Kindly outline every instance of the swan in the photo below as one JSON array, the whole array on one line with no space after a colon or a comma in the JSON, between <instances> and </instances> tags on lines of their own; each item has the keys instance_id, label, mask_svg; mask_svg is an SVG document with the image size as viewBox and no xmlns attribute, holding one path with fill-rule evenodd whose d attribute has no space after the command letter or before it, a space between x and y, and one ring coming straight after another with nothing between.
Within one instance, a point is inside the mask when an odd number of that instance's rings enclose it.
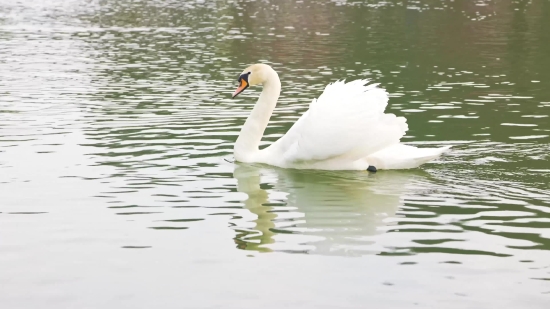
<instances>
[{"instance_id":1,"label":"swan","mask_svg":"<svg viewBox=\"0 0 550 309\"><path fill-rule=\"evenodd\" d=\"M266 148L259 150L260 142L279 97L281 89L281 83L278 75L273 68L266 64L254 64L245 69L238 77L239 85L231 97L234 98L250 86L263 85L263 90L249 116L246 120L234 145L234 157L236 161L247 163L261 163L283 168L333 170L367 170L375 173L378 169L406 169L415 168L438 157L451 147L429 148L418 148L400 143L408 128L406 118L384 113L388 100L387 92L376 84L368 84L369 80L337 81L328 85L318 99L311 101L309 108L283 136Z\"/></svg>"}]
</instances>

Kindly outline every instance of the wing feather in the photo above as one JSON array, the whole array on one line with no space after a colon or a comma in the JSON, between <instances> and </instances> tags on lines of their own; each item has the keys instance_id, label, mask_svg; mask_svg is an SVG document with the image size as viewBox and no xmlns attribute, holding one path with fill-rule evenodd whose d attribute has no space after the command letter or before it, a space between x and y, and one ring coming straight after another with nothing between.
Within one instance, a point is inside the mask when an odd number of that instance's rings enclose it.
<instances>
[{"instance_id":1,"label":"wing feather","mask_svg":"<svg viewBox=\"0 0 550 309\"><path fill-rule=\"evenodd\" d=\"M294 162L315 161L325 160L337 157L344 157L350 160L357 160L393 144L397 144L408 128L405 118L396 116L392 114L383 114L388 102L388 95L384 89L378 88L378 84L368 84L368 80L356 80L351 82L339 81L328 85L318 99L312 101L309 108L287 133L271 146L288 165Z\"/></svg>"}]
</instances>

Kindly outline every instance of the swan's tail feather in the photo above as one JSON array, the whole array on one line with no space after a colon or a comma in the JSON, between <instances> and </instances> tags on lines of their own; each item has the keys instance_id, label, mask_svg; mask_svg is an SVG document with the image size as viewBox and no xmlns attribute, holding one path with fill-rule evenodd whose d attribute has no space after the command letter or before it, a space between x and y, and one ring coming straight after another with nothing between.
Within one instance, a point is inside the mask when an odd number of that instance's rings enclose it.
<instances>
[{"instance_id":1,"label":"swan's tail feather","mask_svg":"<svg viewBox=\"0 0 550 309\"><path fill-rule=\"evenodd\" d=\"M369 164L374 166L378 169L406 169L415 168L421 165L437 158L452 147L450 146L446 146L438 148L419 148L412 146L401 144L396 144L375 153L366 158Z\"/></svg>"}]
</instances>

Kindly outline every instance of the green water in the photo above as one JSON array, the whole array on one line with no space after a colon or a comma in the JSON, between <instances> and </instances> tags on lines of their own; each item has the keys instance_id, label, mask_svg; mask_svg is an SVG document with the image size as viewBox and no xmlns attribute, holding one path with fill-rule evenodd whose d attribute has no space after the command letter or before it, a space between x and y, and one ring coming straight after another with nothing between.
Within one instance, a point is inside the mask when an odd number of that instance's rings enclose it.
<instances>
[{"instance_id":1,"label":"green water","mask_svg":"<svg viewBox=\"0 0 550 309\"><path fill-rule=\"evenodd\" d=\"M42 0L0 1L0 303L1 308L547 308L550 301L550 120L550 1L310 1ZM281 76L283 91L264 138L265 146L284 134L328 83L338 79L371 78L390 92L388 111L407 118L410 129L403 141L420 147L453 145L453 150L439 160L410 171L352 172L298 171L232 163L232 146L261 89L251 88L234 100L230 99L238 75L249 63L269 62Z\"/></svg>"}]
</instances>

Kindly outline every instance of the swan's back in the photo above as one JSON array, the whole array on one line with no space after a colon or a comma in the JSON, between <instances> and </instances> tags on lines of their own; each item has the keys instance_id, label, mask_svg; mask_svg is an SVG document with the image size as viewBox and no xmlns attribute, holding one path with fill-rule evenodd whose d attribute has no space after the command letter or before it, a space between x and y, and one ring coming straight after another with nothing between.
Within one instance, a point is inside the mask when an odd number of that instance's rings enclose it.
<instances>
[{"instance_id":1,"label":"swan's back","mask_svg":"<svg viewBox=\"0 0 550 309\"><path fill-rule=\"evenodd\" d=\"M378 88L378 84L368 84L368 80L356 80L351 82L338 81L328 85L318 99L312 101L308 110L283 137L266 149L266 163L286 167L336 169L362 169L365 162L355 162L392 145L397 144L408 128L405 118L396 116L392 114L383 114L388 102L388 95L384 89Z\"/></svg>"}]
</instances>

